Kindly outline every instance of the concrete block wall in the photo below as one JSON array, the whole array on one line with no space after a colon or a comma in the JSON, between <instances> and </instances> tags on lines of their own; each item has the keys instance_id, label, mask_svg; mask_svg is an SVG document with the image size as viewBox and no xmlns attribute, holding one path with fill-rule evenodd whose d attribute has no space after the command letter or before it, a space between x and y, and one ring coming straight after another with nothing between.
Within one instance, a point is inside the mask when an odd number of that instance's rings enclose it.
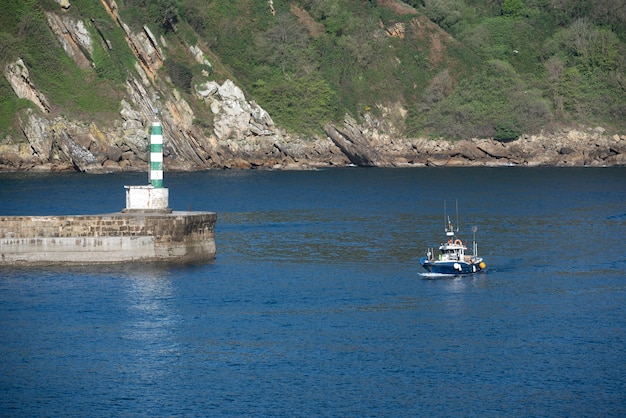
<instances>
[{"instance_id":1,"label":"concrete block wall","mask_svg":"<svg viewBox=\"0 0 626 418\"><path fill-rule=\"evenodd\" d=\"M209 260L215 258L214 228L217 216L213 212L173 212L171 213L118 213L102 215L60 216L24 216L0 217L0 264L93 263L107 263L140 260L181 261Z\"/></svg>"}]
</instances>

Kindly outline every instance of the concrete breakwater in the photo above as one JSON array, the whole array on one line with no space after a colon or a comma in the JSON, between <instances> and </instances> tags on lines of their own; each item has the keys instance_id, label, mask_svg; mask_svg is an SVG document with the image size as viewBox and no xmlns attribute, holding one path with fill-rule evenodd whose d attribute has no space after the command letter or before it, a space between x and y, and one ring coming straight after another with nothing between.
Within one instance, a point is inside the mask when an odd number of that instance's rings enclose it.
<instances>
[{"instance_id":1,"label":"concrete breakwater","mask_svg":"<svg viewBox=\"0 0 626 418\"><path fill-rule=\"evenodd\" d=\"M217 216L214 212L183 212L175 211L170 213L156 212L123 212L100 215L53 216L0 216L0 265L73 264L116 263L130 261L162 261L183 262L212 260L215 256L216 250L214 236L214 228Z\"/></svg>"},{"instance_id":2,"label":"concrete breakwater","mask_svg":"<svg viewBox=\"0 0 626 418\"><path fill-rule=\"evenodd\" d=\"M150 131L150 158L149 185L139 186L126 186L126 208L121 212L101 215L39 216L18 216L0 217L0 265L29 264L82 264L115 263L131 261L161 261L182 262L212 260L215 256L214 228L217 217L214 212L173 212L169 207L169 189L163 187L163 138L161 122L153 121Z\"/></svg>"}]
</instances>

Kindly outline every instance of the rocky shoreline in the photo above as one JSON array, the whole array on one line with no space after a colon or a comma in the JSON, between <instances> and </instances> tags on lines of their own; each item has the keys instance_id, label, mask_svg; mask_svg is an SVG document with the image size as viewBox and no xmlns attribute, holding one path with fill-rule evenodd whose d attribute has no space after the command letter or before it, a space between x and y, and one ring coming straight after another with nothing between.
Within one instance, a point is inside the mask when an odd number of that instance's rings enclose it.
<instances>
[{"instance_id":1,"label":"rocky shoreline","mask_svg":"<svg viewBox=\"0 0 626 418\"><path fill-rule=\"evenodd\" d=\"M399 140L378 137L376 142L367 137L367 133L350 123L346 123L347 128L339 129L333 126L327 126L326 130L335 143L348 155L352 163L357 165L387 167L418 166L504 166L515 165L532 167L541 166L626 166L626 135L607 135L604 129L600 127L589 129L562 129L556 133L532 135L524 135L513 141L504 143L490 139L472 139L453 142L442 139L432 140L423 138Z\"/></svg>"},{"instance_id":2,"label":"rocky shoreline","mask_svg":"<svg viewBox=\"0 0 626 418\"><path fill-rule=\"evenodd\" d=\"M196 87L196 93L210 108L213 115L211 126L200 124L188 103L174 91L165 90L157 91L149 82L131 78L127 82L126 98L121 100L118 118L98 123L81 120L70 120L62 116L55 116L43 109L24 109L17 114L21 136L0 138L0 171L76 171L94 173L147 170L149 154L148 127L155 116L154 109L162 109L158 116L164 131L164 167L171 171L190 171L212 169L308 169L354 165L368 167L487 166L521 165L526 166L626 166L626 135L609 134L601 127L568 127L535 135L523 135L515 141L504 143L490 139L470 139L457 141L423 138L403 138L393 116L403 112L399 109L380 107L380 115L362 114L359 122L347 115L342 123L324 126L324 135L306 137L287 133L275 125L269 114L253 101L248 101L239 87L229 80L221 84L211 80ZM19 63L6 69L7 80L15 80L14 89L19 96L45 101L45 97L30 87L28 69Z\"/></svg>"},{"instance_id":3,"label":"rocky shoreline","mask_svg":"<svg viewBox=\"0 0 626 418\"><path fill-rule=\"evenodd\" d=\"M397 139L357 125L349 118L343 126L326 125L327 138L306 139L278 134L217 141L206 149L202 146L196 149L200 161L189 161L171 143L165 146L164 167L170 171L191 171L211 169L272 169L287 170L312 169L353 165L365 167L452 167L475 166L518 166L535 167L542 166L583 167L626 166L626 135L607 135L602 128L584 129L564 129L556 133L523 136L514 141L504 143L489 139L470 139L453 142L442 139L411 138ZM41 123L26 132L28 141L17 144L0 144L0 172L30 172L78 171L92 173L131 171L145 171L148 167L148 154L143 139L143 127L137 126L140 141L127 140L111 144L97 139L111 137L93 125L71 124L58 120L50 122L32 113L31 118Z\"/></svg>"}]
</instances>

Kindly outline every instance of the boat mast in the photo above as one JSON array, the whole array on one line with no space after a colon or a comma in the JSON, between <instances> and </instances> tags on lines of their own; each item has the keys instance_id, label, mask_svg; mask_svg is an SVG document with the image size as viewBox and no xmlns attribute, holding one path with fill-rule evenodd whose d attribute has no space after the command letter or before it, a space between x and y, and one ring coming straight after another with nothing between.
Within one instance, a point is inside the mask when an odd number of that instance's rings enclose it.
<instances>
[{"instance_id":1,"label":"boat mast","mask_svg":"<svg viewBox=\"0 0 626 418\"><path fill-rule=\"evenodd\" d=\"M444 199L444 224L446 236L450 238L454 236L454 228L447 213L447 208L446 203L447 203Z\"/></svg>"},{"instance_id":2,"label":"boat mast","mask_svg":"<svg viewBox=\"0 0 626 418\"><path fill-rule=\"evenodd\" d=\"M457 227L457 231L455 232L459 232L459 217L458 212L459 214L458 209L458 199L456 199L456 217Z\"/></svg>"},{"instance_id":3,"label":"boat mast","mask_svg":"<svg viewBox=\"0 0 626 418\"><path fill-rule=\"evenodd\" d=\"M478 228L475 224L472 228L473 236L473 256L476 257L477 257L477 250L476 233L478 229Z\"/></svg>"}]
</instances>

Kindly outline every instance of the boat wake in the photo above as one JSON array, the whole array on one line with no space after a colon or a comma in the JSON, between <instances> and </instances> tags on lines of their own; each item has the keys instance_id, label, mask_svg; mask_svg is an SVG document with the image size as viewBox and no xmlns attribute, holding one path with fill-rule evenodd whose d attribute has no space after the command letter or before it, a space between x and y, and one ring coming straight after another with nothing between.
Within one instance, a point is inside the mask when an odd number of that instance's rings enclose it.
<instances>
[{"instance_id":1,"label":"boat wake","mask_svg":"<svg viewBox=\"0 0 626 418\"><path fill-rule=\"evenodd\" d=\"M458 275L430 272L424 272L422 273L417 273L421 276L428 279L451 278L455 278L460 277L463 275Z\"/></svg>"}]
</instances>

